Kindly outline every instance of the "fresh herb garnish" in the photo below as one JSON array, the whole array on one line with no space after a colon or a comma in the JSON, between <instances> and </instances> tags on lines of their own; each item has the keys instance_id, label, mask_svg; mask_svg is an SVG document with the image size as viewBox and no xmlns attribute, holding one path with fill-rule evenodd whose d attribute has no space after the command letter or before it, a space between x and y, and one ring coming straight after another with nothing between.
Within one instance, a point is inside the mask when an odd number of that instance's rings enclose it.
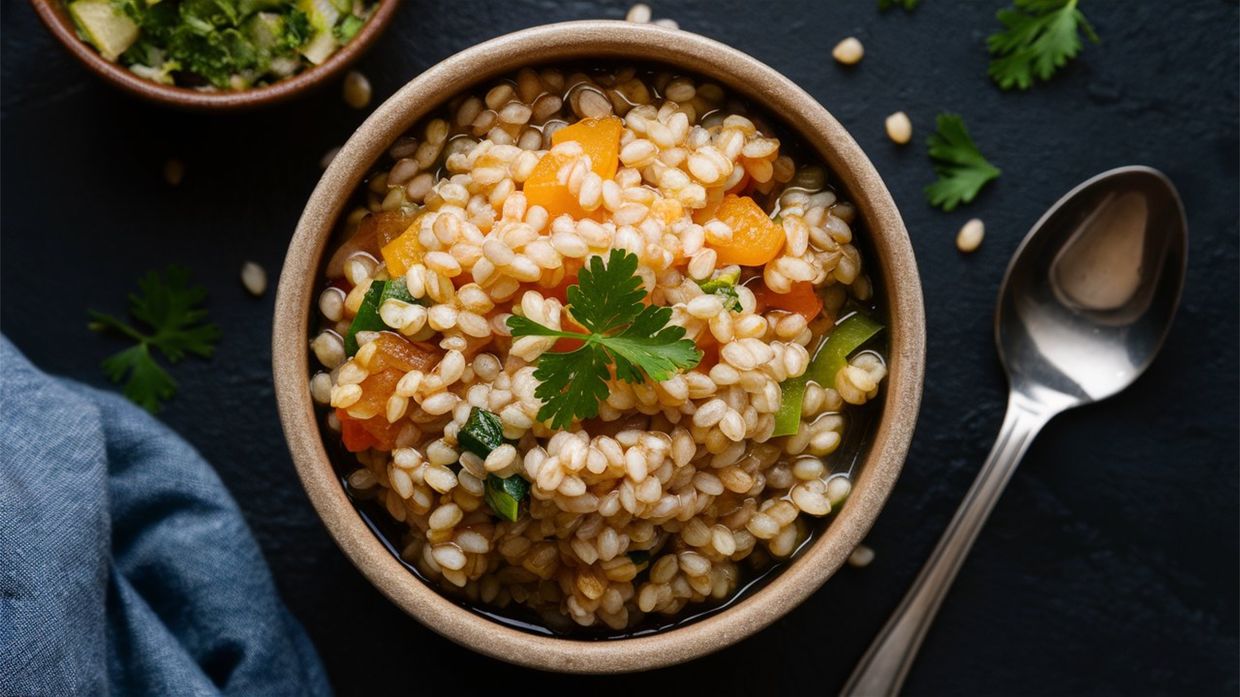
<instances>
[{"instance_id":1,"label":"fresh herb garnish","mask_svg":"<svg viewBox=\"0 0 1240 697\"><path fill-rule=\"evenodd\" d=\"M1045 81L1079 53L1082 46L1079 33L1083 34L1093 42L1098 43L1099 39L1093 28L1078 8L1078 0L1014 0L1013 7L998 11L996 16L1005 29L988 37L987 45L992 57L988 71L993 80L1003 89L1028 89L1036 77Z\"/></svg>"},{"instance_id":2,"label":"fresh herb garnish","mask_svg":"<svg viewBox=\"0 0 1240 697\"><path fill-rule=\"evenodd\" d=\"M695 367L703 356L692 341L684 338L685 328L670 324L671 308L643 304L646 293L637 274L638 257L621 249L612 249L605 267L601 257L593 256L578 274L578 283L567 288L568 306L574 320L589 333L551 329L527 318L513 315L507 322L513 337L536 336L576 339L584 343L574 351L545 353L540 356L534 376L540 382L534 394L544 403L538 413L538 420L549 421L553 428L567 428L574 419L592 418L598 414L599 403L608 396L607 382L613 365L616 378L632 383L642 382L646 377L656 382L669 379L678 371Z\"/></svg>"},{"instance_id":3,"label":"fresh herb garnish","mask_svg":"<svg viewBox=\"0 0 1240 697\"><path fill-rule=\"evenodd\" d=\"M920 1L921 0L878 0L879 11L885 11L893 7L901 7L906 11L911 11L917 7Z\"/></svg>"},{"instance_id":4,"label":"fresh herb garnish","mask_svg":"<svg viewBox=\"0 0 1240 697\"><path fill-rule=\"evenodd\" d=\"M167 268L164 273L150 272L139 281L139 293L130 293L130 315L151 328L148 334L115 316L88 309L91 321L88 325L92 331L114 330L136 341L136 345L112 355L102 362L102 368L113 383L125 381L124 392L126 397L153 413L159 410L162 401L169 399L176 393L176 382L155 359L151 347L157 348L170 363L176 364L189 353L210 358L220 334L218 327L204 321L208 315L205 309L195 307L205 299L206 291L202 287L189 285L189 275L185 269L176 266Z\"/></svg>"},{"instance_id":5,"label":"fresh herb garnish","mask_svg":"<svg viewBox=\"0 0 1240 697\"><path fill-rule=\"evenodd\" d=\"M928 152L939 179L924 190L930 204L949 212L956 208L959 204L971 202L986 183L998 177L1002 172L989 163L980 152L969 134L961 117L950 113L940 113L936 119L937 131L928 137Z\"/></svg>"}]
</instances>

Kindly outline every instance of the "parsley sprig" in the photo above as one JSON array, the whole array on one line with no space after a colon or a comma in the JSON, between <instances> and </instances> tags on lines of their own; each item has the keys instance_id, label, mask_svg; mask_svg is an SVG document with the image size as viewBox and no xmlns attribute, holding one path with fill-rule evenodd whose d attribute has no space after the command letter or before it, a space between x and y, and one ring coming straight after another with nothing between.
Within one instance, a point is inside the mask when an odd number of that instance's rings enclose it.
<instances>
[{"instance_id":1,"label":"parsley sprig","mask_svg":"<svg viewBox=\"0 0 1240 697\"><path fill-rule=\"evenodd\" d=\"M176 382L156 360L151 348L158 349L170 363L176 364L189 353L210 358L220 334L218 327L205 321L207 313L205 309L195 307L206 298L206 289L189 285L189 274L184 268L170 267L162 274L152 271L139 280L139 292L129 294L131 316L150 327L151 332L145 332L112 315L90 310L90 330L99 332L113 330L135 341L136 345L112 355L103 361L102 368L113 383L125 382L124 393L126 397L153 413L159 410L161 403L175 395Z\"/></svg>"},{"instance_id":2,"label":"parsley sprig","mask_svg":"<svg viewBox=\"0 0 1240 697\"><path fill-rule=\"evenodd\" d=\"M954 210L959 204L971 202L985 184L999 176L1001 171L989 163L978 149L959 114L941 113L936 120L937 132L931 134L927 140L928 152L938 178L934 183L925 188L925 193L929 202L947 212Z\"/></svg>"},{"instance_id":3,"label":"parsley sprig","mask_svg":"<svg viewBox=\"0 0 1240 697\"><path fill-rule=\"evenodd\" d=\"M1082 46L1079 34L1083 34L1095 44L1099 39L1092 26L1077 7L1079 0L1014 0L1013 7L998 11L996 16L1005 29L988 37L987 45L992 57L988 71L993 80L1003 89L1029 88L1035 77L1046 80L1078 54Z\"/></svg>"},{"instance_id":4,"label":"parsley sprig","mask_svg":"<svg viewBox=\"0 0 1240 697\"><path fill-rule=\"evenodd\" d=\"M703 356L692 341L684 338L685 328L670 324L671 308L644 304L646 293L637 274L638 256L613 248L605 266L601 258L594 255L578 274L578 284L567 287L567 302L572 317L587 333L551 329L525 317L512 315L507 322L513 336L540 336L582 340L582 345L573 351L544 353L539 358L534 377L540 382L534 394L543 402L537 419L550 422L553 428L565 429L575 420L597 416L600 402L607 398L612 368L617 379L636 384L647 378L656 382L669 379L678 371L695 367Z\"/></svg>"}]
</instances>

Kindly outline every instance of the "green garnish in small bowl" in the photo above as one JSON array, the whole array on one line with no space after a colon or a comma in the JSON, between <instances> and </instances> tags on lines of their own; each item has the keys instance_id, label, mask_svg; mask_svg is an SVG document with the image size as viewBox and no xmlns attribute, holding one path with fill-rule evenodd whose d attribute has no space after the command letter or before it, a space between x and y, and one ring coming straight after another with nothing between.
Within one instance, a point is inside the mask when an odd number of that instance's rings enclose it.
<instances>
[{"instance_id":1,"label":"green garnish in small bowl","mask_svg":"<svg viewBox=\"0 0 1240 697\"><path fill-rule=\"evenodd\" d=\"M68 0L65 4L80 38L95 48L104 59L121 64L140 77L161 84L212 90L243 90L272 83L322 63L356 36L375 10L375 0Z\"/></svg>"}]
</instances>

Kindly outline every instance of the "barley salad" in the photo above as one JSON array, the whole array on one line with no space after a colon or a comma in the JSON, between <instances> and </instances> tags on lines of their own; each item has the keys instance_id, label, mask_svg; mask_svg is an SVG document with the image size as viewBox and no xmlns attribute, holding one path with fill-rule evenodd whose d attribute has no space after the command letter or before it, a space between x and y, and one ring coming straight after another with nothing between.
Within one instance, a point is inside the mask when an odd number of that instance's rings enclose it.
<instances>
[{"instance_id":1,"label":"barley salad","mask_svg":"<svg viewBox=\"0 0 1240 697\"><path fill-rule=\"evenodd\" d=\"M541 631L635 633L719 608L798 550L848 497L855 444L886 373L881 319L853 232L857 211L830 187L822 163L747 104L710 82L663 68L599 63L524 69L454 99L391 146L385 164L368 178L325 261L312 350L319 364L309 383L346 489L392 549L422 578L477 610Z\"/></svg>"}]
</instances>

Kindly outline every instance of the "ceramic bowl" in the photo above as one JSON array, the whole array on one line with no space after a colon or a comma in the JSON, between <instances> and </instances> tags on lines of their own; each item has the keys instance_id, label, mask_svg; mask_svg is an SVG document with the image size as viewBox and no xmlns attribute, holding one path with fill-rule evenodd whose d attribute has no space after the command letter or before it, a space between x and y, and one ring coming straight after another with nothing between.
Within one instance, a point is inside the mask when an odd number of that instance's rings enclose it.
<instances>
[{"instance_id":1,"label":"ceramic bowl","mask_svg":"<svg viewBox=\"0 0 1240 697\"><path fill-rule=\"evenodd\" d=\"M411 81L376 110L345 144L313 191L292 239L280 281L275 313L273 359L279 411L297 470L309 497L334 539L358 568L392 602L443 636L477 651L513 663L549 670L585 673L637 671L683 662L735 643L772 623L815 592L841 565L871 527L900 472L916 422L922 386L924 355L924 318L919 278L907 234L896 206L875 169L846 130L813 98L774 70L736 50L694 34L655 26L611 21L585 21L542 26L503 36L456 54ZM329 459L308 388L310 327L324 250L352 193L393 142L419 120L465 89L524 66L593 59L618 59L662 64L708 77L777 116L827 163L834 183L859 210L861 235L869 237L868 264L886 304L890 371L879 416L872 425L848 501L820 534L761 589L708 618L649 635L618 639L557 638L520 631L477 614L441 594L414 575L381 543L349 500Z\"/></svg>"},{"instance_id":2,"label":"ceramic bowl","mask_svg":"<svg viewBox=\"0 0 1240 697\"><path fill-rule=\"evenodd\" d=\"M140 77L121 64L106 60L90 45L79 37L63 0L30 0L38 15L56 39L94 74L129 93L150 101L174 107L199 111L227 110L238 111L278 103L321 86L338 75L365 52L390 24L400 4L400 0L379 0L373 14L354 38L319 65L310 67L293 76L266 86L237 91L201 91L189 88L162 84Z\"/></svg>"}]
</instances>

